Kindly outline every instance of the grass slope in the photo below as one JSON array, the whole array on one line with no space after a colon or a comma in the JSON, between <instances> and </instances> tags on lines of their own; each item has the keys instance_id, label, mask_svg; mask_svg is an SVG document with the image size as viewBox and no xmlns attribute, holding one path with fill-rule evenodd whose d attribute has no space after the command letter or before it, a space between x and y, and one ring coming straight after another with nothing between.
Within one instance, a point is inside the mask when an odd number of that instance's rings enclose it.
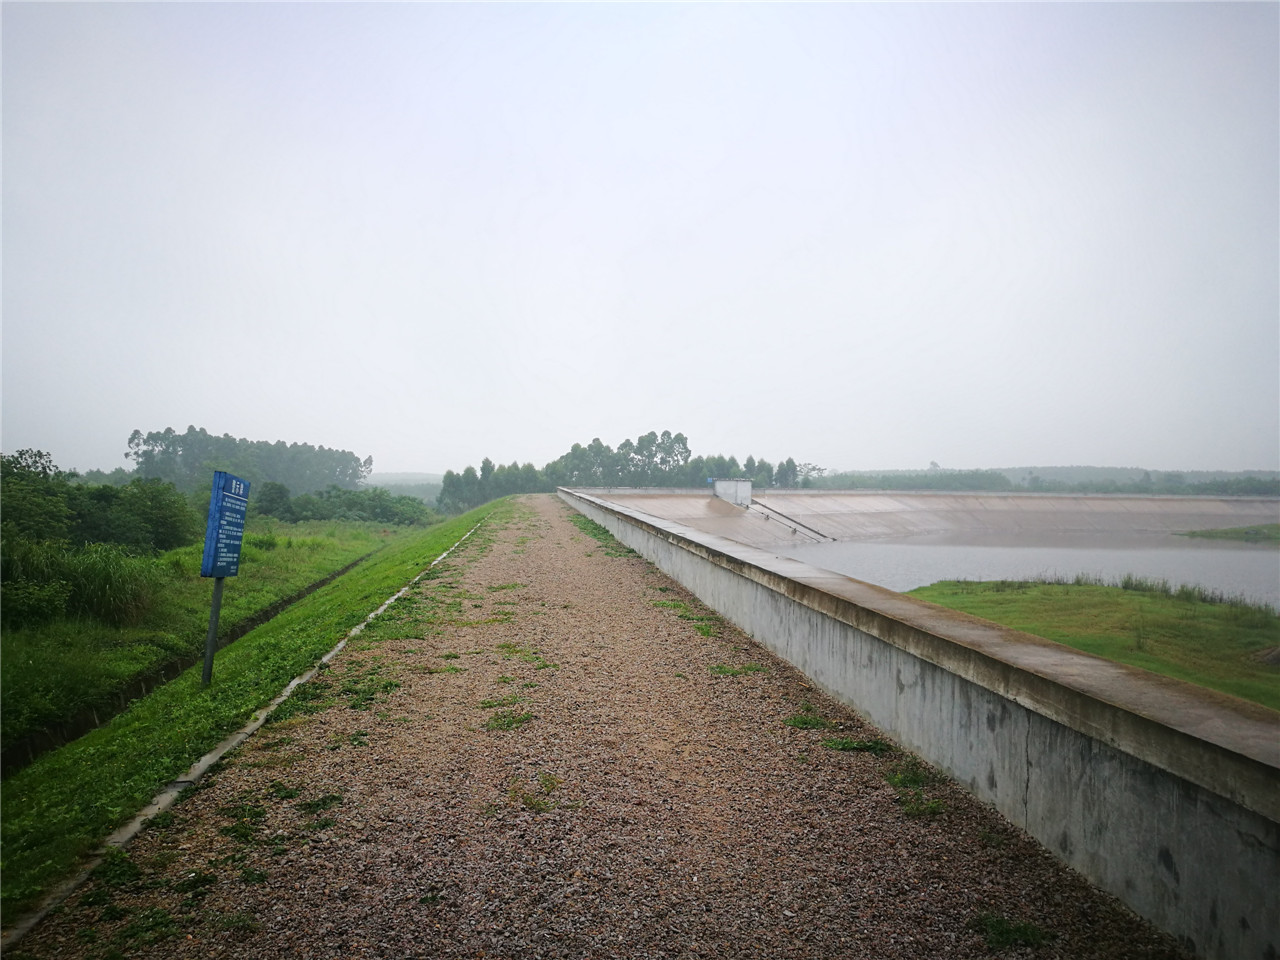
<instances>
[{"instance_id":1,"label":"grass slope","mask_svg":"<svg viewBox=\"0 0 1280 960\"><path fill-rule=\"evenodd\" d=\"M6 630L0 640L0 656L5 667L0 682L0 739L11 745L29 734L66 721L87 708L111 712L119 706L120 692L137 678L148 676L171 662L200 655L204 649L213 581L199 577L202 543L167 552L157 562L168 582L140 626L110 627L90 620L68 619L30 628ZM240 574L226 583L219 632L224 636L244 621L367 554L421 535L422 531L384 530L377 524L341 522L266 525L255 520L245 537Z\"/></svg>"},{"instance_id":2,"label":"grass slope","mask_svg":"<svg viewBox=\"0 0 1280 960\"><path fill-rule=\"evenodd\" d=\"M1084 651L1200 685L1280 710L1280 668L1263 660L1263 655L1280 647L1280 617L1268 608L1229 602L1210 602L1191 590L1173 591L1145 583L1140 590L1105 585L1024 581L944 581L909 592L917 598L974 615Z\"/></svg>"},{"instance_id":3,"label":"grass slope","mask_svg":"<svg viewBox=\"0 0 1280 960\"><path fill-rule=\"evenodd\" d=\"M34 905L47 889L74 869L78 861L194 762L273 699L290 680L310 667L351 629L491 511L508 509L500 501L430 528L393 545L217 654L212 685L202 690L199 665L133 705L107 725L42 758L5 781L0 840L0 907L7 919Z\"/></svg>"},{"instance_id":4,"label":"grass slope","mask_svg":"<svg viewBox=\"0 0 1280 960\"><path fill-rule=\"evenodd\" d=\"M1180 535L1191 537L1213 539L1224 539L1255 543L1263 543L1280 545L1280 524L1264 525L1194 531L1188 532Z\"/></svg>"}]
</instances>

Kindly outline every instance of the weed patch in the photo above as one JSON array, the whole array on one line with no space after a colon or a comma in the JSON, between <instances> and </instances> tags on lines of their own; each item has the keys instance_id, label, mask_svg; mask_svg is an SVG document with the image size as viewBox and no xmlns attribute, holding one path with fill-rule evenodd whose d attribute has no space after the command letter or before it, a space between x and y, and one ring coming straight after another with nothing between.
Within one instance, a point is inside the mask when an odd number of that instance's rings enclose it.
<instances>
[{"instance_id":1,"label":"weed patch","mask_svg":"<svg viewBox=\"0 0 1280 960\"><path fill-rule=\"evenodd\" d=\"M791 716L782 722L787 725L797 729L807 730L828 729L833 726L832 722L814 713L804 712Z\"/></svg>"},{"instance_id":2,"label":"weed patch","mask_svg":"<svg viewBox=\"0 0 1280 960\"><path fill-rule=\"evenodd\" d=\"M327 794L317 799L299 802L296 807L304 813L312 815L328 810L343 802L343 797L339 794Z\"/></svg>"},{"instance_id":3,"label":"weed patch","mask_svg":"<svg viewBox=\"0 0 1280 960\"><path fill-rule=\"evenodd\" d=\"M838 738L828 738L821 741L822 746L835 751L854 751L871 753L878 756L893 751L893 745L881 739L861 740L844 737Z\"/></svg>"},{"instance_id":4,"label":"weed patch","mask_svg":"<svg viewBox=\"0 0 1280 960\"><path fill-rule=\"evenodd\" d=\"M537 651L521 645L509 642L504 642L497 645L498 650L504 659L519 659L524 662L532 664L535 669L558 669L558 665L545 660Z\"/></svg>"},{"instance_id":5,"label":"weed patch","mask_svg":"<svg viewBox=\"0 0 1280 960\"><path fill-rule=\"evenodd\" d=\"M512 710L502 710L492 716L484 725L484 730L497 731L508 731L516 729L528 723L534 719L534 715L528 712L518 713Z\"/></svg>"},{"instance_id":6,"label":"weed patch","mask_svg":"<svg viewBox=\"0 0 1280 960\"><path fill-rule=\"evenodd\" d=\"M581 531L601 544L607 556L616 557L637 557L636 552L617 541L606 529L582 514L574 513L567 518Z\"/></svg>"},{"instance_id":7,"label":"weed patch","mask_svg":"<svg viewBox=\"0 0 1280 960\"><path fill-rule=\"evenodd\" d=\"M125 851L117 847L109 847L106 852L102 861L93 873L94 880L105 888L116 889L128 886L138 880L141 874L141 870Z\"/></svg>"},{"instance_id":8,"label":"weed patch","mask_svg":"<svg viewBox=\"0 0 1280 960\"><path fill-rule=\"evenodd\" d=\"M218 877L214 874L202 871L193 871L172 886L177 893L192 894L202 891L218 882Z\"/></svg>"},{"instance_id":9,"label":"weed patch","mask_svg":"<svg viewBox=\"0 0 1280 960\"><path fill-rule=\"evenodd\" d=\"M261 924L249 914L238 912L234 912L218 917L217 928L223 931L244 937L261 931Z\"/></svg>"},{"instance_id":10,"label":"weed patch","mask_svg":"<svg viewBox=\"0 0 1280 960\"><path fill-rule=\"evenodd\" d=\"M177 935L179 931L176 921L166 910L159 908L150 908L141 912L127 925L119 933L116 938L117 943L144 946L156 944Z\"/></svg>"},{"instance_id":11,"label":"weed patch","mask_svg":"<svg viewBox=\"0 0 1280 960\"><path fill-rule=\"evenodd\" d=\"M692 610L688 604L680 600L658 600L651 603L657 608L671 610L682 620L690 623L697 632L703 636L711 638L719 636L724 623L722 618L706 610Z\"/></svg>"},{"instance_id":12,"label":"weed patch","mask_svg":"<svg viewBox=\"0 0 1280 960\"><path fill-rule=\"evenodd\" d=\"M714 665L710 667L710 671L713 675L722 676L741 676L747 674L763 672L767 672L767 668L758 664L750 663L741 667L737 667L721 664Z\"/></svg>"},{"instance_id":13,"label":"weed patch","mask_svg":"<svg viewBox=\"0 0 1280 960\"><path fill-rule=\"evenodd\" d=\"M885 772L885 779L897 792L897 800L905 815L911 817L921 817L937 815L945 810L945 804L939 799L927 796L924 789L942 780L938 773L914 756L909 756Z\"/></svg>"},{"instance_id":14,"label":"weed patch","mask_svg":"<svg viewBox=\"0 0 1280 960\"><path fill-rule=\"evenodd\" d=\"M525 698L516 694L500 698L489 698L480 702L478 706L482 709L490 709L513 706L524 701Z\"/></svg>"},{"instance_id":15,"label":"weed patch","mask_svg":"<svg viewBox=\"0 0 1280 960\"><path fill-rule=\"evenodd\" d=\"M981 933L990 949L997 950L1017 946L1036 947L1044 945L1056 938L1057 934L1044 929L1033 923L1011 920L1001 915L990 913L982 913L971 919L966 926Z\"/></svg>"},{"instance_id":16,"label":"weed patch","mask_svg":"<svg viewBox=\"0 0 1280 960\"><path fill-rule=\"evenodd\" d=\"M564 781L553 774L545 771L539 774L536 788L529 789L520 784L513 784L508 793L508 800L536 813L547 812L558 805L552 796Z\"/></svg>"}]
</instances>

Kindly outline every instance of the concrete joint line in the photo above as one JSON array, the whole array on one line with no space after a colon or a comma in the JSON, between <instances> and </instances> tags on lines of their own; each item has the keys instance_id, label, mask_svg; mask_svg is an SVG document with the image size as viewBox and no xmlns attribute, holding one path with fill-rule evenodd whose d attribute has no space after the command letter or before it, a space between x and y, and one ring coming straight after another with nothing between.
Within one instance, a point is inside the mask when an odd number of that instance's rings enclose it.
<instances>
[{"instance_id":1,"label":"concrete joint line","mask_svg":"<svg viewBox=\"0 0 1280 960\"><path fill-rule=\"evenodd\" d=\"M281 693L264 708L256 713L247 724L226 738L192 765L182 777L170 782L132 820L109 835L76 875L54 888L31 914L22 918L3 934L0 945L9 950L55 907L62 903L83 884L102 861L109 849L126 847L148 821L171 807L184 791L197 785L210 768L260 728L279 705L285 701L299 685L309 681L343 649L348 641L361 633L366 626L409 590L431 569L446 558L486 521L487 517L482 519L396 593L352 629L312 668L289 682Z\"/></svg>"}]
</instances>

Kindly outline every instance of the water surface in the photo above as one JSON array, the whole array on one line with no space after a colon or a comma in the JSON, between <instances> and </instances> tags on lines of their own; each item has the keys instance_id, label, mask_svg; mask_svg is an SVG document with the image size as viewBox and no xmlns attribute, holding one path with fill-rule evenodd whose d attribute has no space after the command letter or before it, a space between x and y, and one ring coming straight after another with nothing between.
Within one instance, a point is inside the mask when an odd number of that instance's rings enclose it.
<instances>
[{"instance_id":1,"label":"water surface","mask_svg":"<svg viewBox=\"0 0 1280 960\"><path fill-rule=\"evenodd\" d=\"M786 556L900 592L944 580L1030 579L1043 576L1073 578L1080 573L1114 580L1130 574L1149 579L1167 580L1171 585L1190 584L1280 608L1280 551L1273 546L1185 537L1168 534L1100 533L1051 535L966 532L881 540L842 541L787 548Z\"/></svg>"}]
</instances>

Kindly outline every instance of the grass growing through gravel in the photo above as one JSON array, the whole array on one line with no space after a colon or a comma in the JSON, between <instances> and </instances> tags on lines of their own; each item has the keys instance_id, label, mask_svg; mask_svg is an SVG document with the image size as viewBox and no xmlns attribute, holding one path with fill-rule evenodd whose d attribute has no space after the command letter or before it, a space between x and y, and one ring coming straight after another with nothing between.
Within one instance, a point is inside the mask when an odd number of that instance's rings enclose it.
<instances>
[{"instance_id":1,"label":"grass growing through gravel","mask_svg":"<svg viewBox=\"0 0 1280 960\"><path fill-rule=\"evenodd\" d=\"M828 749L844 752L852 751L859 752L866 752L879 756L893 751L893 746L886 741L880 739L862 740L845 737L827 738L821 741L822 746Z\"/></svg>"},{"instance_id":2,"label":"grass growing through gravel","mask_svg":"<svg viewBox=\"0 0 1280 960\"><path fill-rule=\"evenodd\" d=\"M1280 617L1271 608L1235 602L1191 588L1178 588L1130 577L1113 586L1082 582L1004 581L945 581L912 591L911 596L974 615L1103 657L1190 682L1280 710L1280 666L1273 661L1280 655Z\"/></svg>"},{"instance_id":3,"label":"grass growing through gravel","mask_svg":"<svg viewBox=\"0 0 1280 960\"><path fill-rule=\"evenodd\" d=\"M534 719L534 715L529 712L518 713L513 710L500 710L488 719L483 726L485 730L496 731L508 731L516 729L528 723Z\"/></svg>"},{"instance_id":4,"label":"grass growing through gravel","mask_svg":"<svg viewBox=\"0 0 1280 960\"><path fill-rule=\"evenodd\" d=\"M982 913L971 919L966 926L983 934L988 949L999 950L1017 946L1038 947L1046 944L1056 938L1057 934L1046 930L1033 923L1011 920L1001 915L990 913Z\"/></svg>"},{"instance_id":5,"label":"grass growing through gravel","mask_svg":"<svg viewBox=\"0 0 1280 960\"><path fill-rule=\"evenodd\" d=\"M558 664L547 661L535 650L525 646L511 642L505 642L497 644L497 649L504 659L517 659L530 664L536 669L558 669Z\"/></svg>"},{"instance_id":6,"label":"grass growing through gravel","mask_svg":"<svg viewBox=\"0 0 1280 960\"><path fill-rule=\"evenodd\" d=\"M606 555L613 557L638 557L637 553L620 542L602 526L584 515L575 512L568 516L569 521L582 532L601 544Z\"/></svg>"},{"instance_id":7,"label":"grass growing through gravel","mask_svg":"<svg viewBox=\"0 0 1280 960\"><path fill-rule=\"evenodd\" d=\"M928 797L924 789L941 781L941 775L916 757L908 756L888 769L884 775L886 781L897 790L897 800L905 815L912 817L934 816L944 811L945 805L940 799Z\"/></svg>"},{"instance_id":8,"label":"grass growing through gravel","mask_svg":"<svg viewBox=\"0 0 1280 960\"><path fill-rule=\"evenodd\" d=\"M346 633L490 512L510 510L501 500L401 540L341 578L323 588L218 654L211 687L201 689L199 665L133 705L109 724L42 758L5 781L2 816L3 912L13 918L34 904L49 886L70 872L78 861L145 804L163 787L278 694L289 680L308 669ZM293 695L307 701L306 683ZM322 701L333 693L322 689L314 699Z\"/></svg>"},{"instance_id":9,"label":"grass growing through gravel","mask_svg":"<svg viewBox=\"0 0 1280 960\"><path fill-rule=\"evenodd\" d=\"M784 720L784 724L800 730L830 729L835 724L817 714L812 705L807 702L801 705L801 711Z\"/></svg>"},{"instance_id":10,"label":"grass growing through gravel","mask_svg":"<svg viewBox=\"0 0 1280 960\"><path fill-rule=\"evenodd\" d=\"M740 667L722 664L712 665L709 669L712 674L718 676L730 676L734 677L754 673L767 672L767 668L761 665L752 663L748 663Z\"/></svg>"},{"instance_id":11,"label":"grass growing through gravel","mask_svg":"<svg viewBox=\"0 0 1280 960\"><path fill-rule=\"evenodd\" d=\"M690 623L702 636L712 638L719 637L724 623L723 619L705 608L693 609L686 602L676 599L665 599L652 601L654 607L670 610L680 619Z\"/></svg>"},{"instance_id":12,"label":"grass growing through gravel","mask_svg":"<svg viewBox=\"0 0 1280 960\"><path fill-rule=\"evenodd\" d=\"M514 783L508 791L508 800L532 812L539 813L547 812L556 807L558 802L552 796L564 781L560 778L546 771L539 774L536 788L528 789L522 784Z\"/></svg>"},{"instance_id":13,"label":"grass growing through gravel","mask_svg":"<svg viewBox=\"0 0 1280 960\"><path fill-rule=\"evenodd\" d=\"M516 694L504 697L496 698L488 698L480 702L478 706L482 709L491 709L503 707L509 707L523 702L525 698Z\"/></svg>"}]
</instances>

